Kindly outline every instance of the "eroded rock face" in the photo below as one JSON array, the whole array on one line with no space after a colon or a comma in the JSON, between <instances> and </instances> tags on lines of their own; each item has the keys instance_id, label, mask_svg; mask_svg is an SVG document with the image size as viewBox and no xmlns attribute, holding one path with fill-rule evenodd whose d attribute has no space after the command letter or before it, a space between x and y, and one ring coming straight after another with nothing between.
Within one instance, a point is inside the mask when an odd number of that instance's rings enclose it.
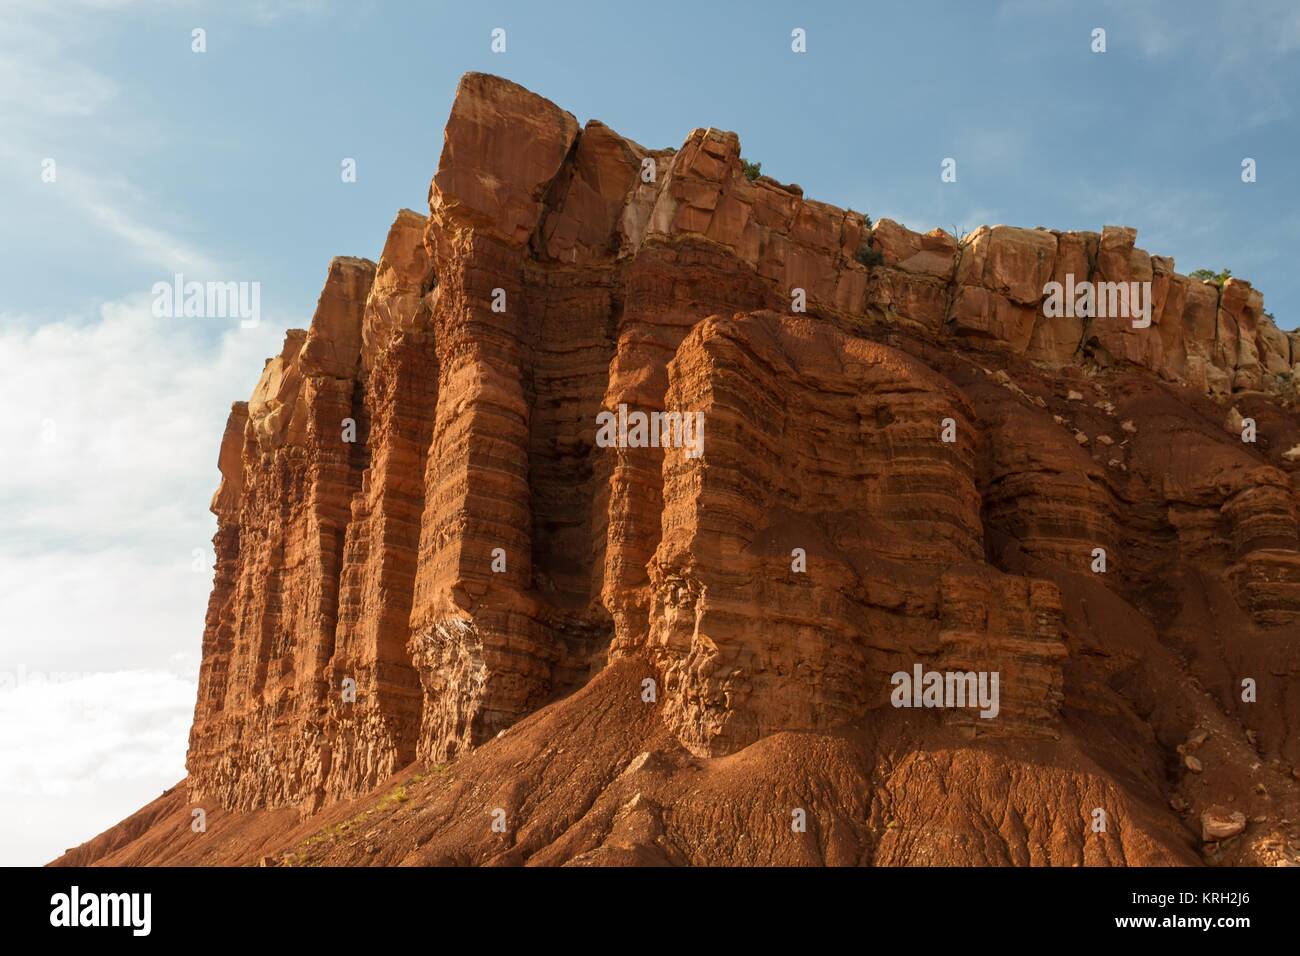
<instances>
[{"instance_id":1,"label":"eroded rock face","mask_svg":"<svg viewBox=\"0 0 1300 956\"><path fill-rule=\"evenodd\" d=\"M1006 688L995 733L1050 724L1060 700L1059 600L1053 584L1008 578L984 564L974 416L960 390L921 363L887 346L842 335L818 320L754 313L697 323L670 365L669 408L703 410L708 426L706 454L694 460L674 450L665 454L663 536L651 564L650 648L664 676L672 721L682 742L701 755L731 753L780 730L826 730L850 725L890 702L888 676L922 663L925 670L997 671ZM968 440L945 443L940 434L944 420ZM1014 635L1020 646L1009 652L1002 644Z\"/></svg>"},{"instance_id":2,"label":"eroded rock face","mask_svg":"<svg viewBox=\"0 0 1300 956\"><path fill-rule=\"evenodd\" d=\"M216 579L206 622L199 694L188 762L198 790L218 798L224 806L242 808L317 800L330 769L330 743L323 726L327 708L327 668L334 653L346 533L352 499L361 484L364 467L360 445L343 442L345 420L361 415L356 403L363 308L374 278L374 263L358 259L334 259L309 332L290 331L280 355L269 360L249 402L233 407L220 454L222 482L212 504L218 518Z\"/></svg>"},{"instance_id":3,"label":"eroded rock face","mask_svg":"<svg viewBox=\"0 0 1300 956\"><path fill-rule=\"evenodd\" d=\"M344 539L336 640L329 668L329 713L325 734L331 756L325 788L331 797L365 791L413 759L422 708L422 691L406 647L416 571L423 498L420 480L431 440L438 385L438 367L424 294L433 282L432 266L423 247L424 217L404 209L390 230L362 315L357 446L366 452L360 489L351 499L351 512ZM344 681L355 682L355 701L343 697Z\"/></svg>"},{"instance_id":4,"label":"eroded rock face","mask_svg":"<svg viewBox=\"0 0 1300 956\"><path fill-rule=\"evenodd\" d=\"M437 764L464 754L618 662L642 661L658 717L696 758L733 754L782 731L828 732L869 726L891 707L892 675L913 670L998 673L1002 698L994 718L955 708L941 717L967 739L1047 740L1071 735L1078 714L1115 724L1155 711L1134 673L1145 657L1128 638L1179 644L1233 718L1258 729L1265 753L1300 758L1293 701L1281 688L1298 673L1300 463L1281 454L1300 443L1296 411L1265 395L1300 370L1297 334L1279 332L1248 282L1196 283L1135 246L1135 230L1109 226L1096 233L984 226L962 242L805 199L798 187L744 177L736 134L696 128L678 150L649 150L497 77L466 75L452 110L427 214L400 212L378 261L335 259L309 330L290 332L248 402L233 407L221 449L216 568L189 759L191 793L234 809L318 805L359 794L418 757ZM1072 281L1151 283L1151 323L1044 315L1045 284ZM598 415L620 412L703 414L702 450L599 441ZM1236 396L1261 426L1258 445L1223 432L1220 400ZM1232 700L1247 675L1275 692L1250 710ZM1220 646L1208 647L1195 622L1213 617ZM1153 790L1165 774L1151 751L1142 751Z\"/></svg>"}]
</instances>

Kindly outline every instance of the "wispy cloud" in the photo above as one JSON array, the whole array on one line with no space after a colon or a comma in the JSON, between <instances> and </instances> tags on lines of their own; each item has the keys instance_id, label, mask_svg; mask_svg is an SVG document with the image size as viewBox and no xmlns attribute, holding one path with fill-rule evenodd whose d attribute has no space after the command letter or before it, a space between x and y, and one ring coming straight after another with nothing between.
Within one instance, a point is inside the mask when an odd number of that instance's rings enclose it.
<instances>
[{"instance_id":1,"label":"wispy cloud","mask_svg":"<svg viewBox=\"0 0 1300 956\"><path fill-rule=\"evenodd\" d=\"M0 107L10 124L17 124L25 117L29 119L39 118L40 124L50 124L60 119L93 116L117 96L118 88L114 82L74 59L64 58L64 45L52 40L46 32L32 29L31 25L20 23L6 24L5 46L0 49Z\"/></svg>"},{"instance_id":2,"label":"wispy cloud","mask_svg":"<svg viewBox=\"0 0 1300 956\"><path fill-rule=\"evenodd\" d=\"M72 146L71 134L102 136L111 127L115 135L131 137L130 121L116 113L111 118L104 115L118 100L121 92L116 81L93 65L98 33L96 16L133 7L145 8L172 5L158 0L79 0L65 4L6 2L4 11L5 27L0 33L0 122L6 131L0 153L16 169L29 169L30 182L36 181L46 157L55 160L56 180L44 186L46 200L72 205L75 217L91 230L101 232L104 247L127 251L133 258L162 272L185 271L207 275L225 275L231 271L175 233L146 221L157 218L154 201L118 168L88 168L74 158L86 150Z\"/></svg>"},{"instance_id":3,"label":"wispy cloud","mask_svg":"<svg viewBox=\"0 0 1300 956\"><path fill-rule=\"evenodd\" d=\"M232 269L173 234L140 221L123 207L106 200L93 198L93 188L87 188L83 183L71 187L71 196L108 234L125 243L133 256L168 273L181 272L203 277L226 277L233 274Z\"/></svg>"},{"instance_id":4,"label":"wispy cloud","mask_svg":"<svg viewBox=\"0 0 1300 956\"><path fill-rule=\"evenodd\" d=\"M248 0L247 6L253 17L262 23L270 23L285 17L320 14L329 7L325 0Z\"/></svg>"},{"instance_id":5,"label":"wispy cloud","mask_svg":"<svg viewBox=\"0 0 1300 956\"><path fill-rule=\"evenodd\" d=\"M1291 117L1296 109L1294 90L1277 79L1279 62L1300 52L1300 6L1292 0L1223 0L1215 3L1189 4L1180 0L1105 0L1091 9L1089 26L1107 29L1108 56L1123 56L1134 53L1163 67L1193 63L1198 71L1215 79L1205 113L1214 117L1214 133L1225 136ZM997 8L1000 16L1008 19L1061 18L1076 11L1077 5L1060 0L1005 0Z\"/></svg>"},{"instance_id":6,"label":"wispy cloud","mask_svg":"<svg viewBox=\"0 0 1300 956\"><path fill-rule=\"evenodd\" d=\"M1138 244L1160 254L1166 254L1177 246L1216 238L1223 232L1223 217L1216 198L1207 192L1172 188L1158 191L1136 184L1099 183L1079 191L1079 207L1099 223L1117 225L1129 225L1139 229Z\"/></svg>"}]
</instances>

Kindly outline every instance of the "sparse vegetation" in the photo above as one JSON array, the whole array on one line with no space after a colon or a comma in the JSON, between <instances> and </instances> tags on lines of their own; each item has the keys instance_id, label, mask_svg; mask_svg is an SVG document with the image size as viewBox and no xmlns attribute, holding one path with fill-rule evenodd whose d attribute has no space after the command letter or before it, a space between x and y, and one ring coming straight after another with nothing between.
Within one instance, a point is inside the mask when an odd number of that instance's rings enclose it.
<instances>
[{"instance_id":1,"label":"sparse vegetation","mask_svg":"<svg viewBox=\"0 0 1300 956\"><path fill-rule=\"evenodd\" d=\"M1190 278L1206 281L1211 281L1217 286L1221 288L1232 275L1231 270L1226 268L1217 273L1212 270L1201 268L1190 273Z\"/></svg>"},{"instance_id":2,"label":"sparse vegetation","mask_svg":"<svg viewBox=\"0 0 1300 956\"><path fill-rule=\"evenodd\" d=\"M743 157L741 157L742 168L744 177L751 182L757 179L761 174L761 162L753 162L749 161Z\"/></svg>"},{"instance_id":3,"label":"sparse vegetation","mask_svg":"<svg viewBox=\"0 0 1300 956\"><path fill-rule=\"evenodd\" d=\"M883 253L869 243L860 247L855 257L859 263L869 268L883 264L884 259Z\"/></svg>"},{"instance_id":4,"label":"sparse vegetation","mask_svg":"<svg viewBox=\"0 0 1300 956\"><path fill-rule=\"evenodd\" d=\"M861 215L863 220L865 233L861 244L855 256L856 260L865 267L870 268L884 263L883 253L873 245L873 238L870 232L873 226L873 221L867 213L859 214L849 208L848 215Z\"/></svg>"},{"instance_id":5,"label":"sparse vegetation","mask_svg":"<svg viewBox=\"0 0 1300 956\"><path fill-rule=\"evenodd\" d=\"M950 229L946 230L952 237L956 243L959 249L964 249L969 245L973 238L973 234L965 229L954 224Z\"/></svg>"},{"instance_id":6,"label":"sparse vegetation","mask_svg":"<svg viewBox=\"0 0 1300 956\"><path fill-rule=\"evenodd\" d=\"M1290 406L1300 402L1300 382L1293 373L1284 371L1276 374L1270 383L1270 391L1274 392L1284 405Z\"/></svg>"},{"instance_id":7,"label":"sparse vegetation","mask_svg":"<svg viewBox=\"0 0 1300 956\"><path fill-rule=\"evenodd\" d=\"M405 785L399 785L384 795L377 804L376 809L381 811L389 809L398 804L406 802L408 798Z\"/></svg>"},{"instance_id":8,"label":"sparse vegetation","mask_svg":"<svg viewBox=\"0 0 1300 956\"><path fill-rule=\"evenodd\" d=\"M448 765L440 764L434 766L429 773L413 775L408 784L399 784L384 794L374 806L341 822L327 826L300 841L291 853L283 857L283 865L319 865L315 861L322 853L326 852L337 842L345 838L355 836L360 827L376 814L395 809L409 800L408 785L413 786L432 775L444 773Z\"/></svg>"}]
</instances>

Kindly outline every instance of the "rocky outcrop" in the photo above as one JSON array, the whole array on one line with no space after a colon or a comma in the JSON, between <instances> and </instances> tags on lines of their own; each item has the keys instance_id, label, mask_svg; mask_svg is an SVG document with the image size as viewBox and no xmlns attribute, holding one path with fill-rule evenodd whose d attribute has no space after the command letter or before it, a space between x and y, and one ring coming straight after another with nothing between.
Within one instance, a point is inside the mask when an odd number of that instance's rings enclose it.
<instances>
[{"instance_id":1,"label":"rocky outcrop","mask_svg":"<svg viewBox=\"0 0 1300 956\"><path fill-rule=\"evenodd\" d=\"M1278 330L1251 284L1232 278L1219 287L1177 274L1172 260L1141 251L1132 228L1070 233L992 225L965 236L925 233L804 198L801 188L745 175L736 134L696 128L678 149L648 149L500 78L468 73L454 102L426 214L401 211L378 260L335 259L308 331L291 331L248 402L233 406L219 457L217 560L189 758L189 797L238 811L291 806L307 812L364 794L404 766L456 761L617 666L678 751L696 761L741 754L782 733L832 735L920 726L973 749L950 759L976 786L1013 746L1021 762L1083 751L1123 783L1061 777L1069 793L1125 792L1152 820L1167 812L1169 756L1198 708L1184 685L1193 678L1209 690L1221 718L1253 732L1263 760L1300 759L1294 679L1300 672L1300 463L1283 454L1300 443L1300 421L1287 388L1300 368L1299 336ZM938 717L897 707L897 676L929 673L997 676L997 707L941 706ZM1129 315L1054 314L1050 284L1136 292ZM1212 768L1187 794L1188 820L1224 792ZM1220 427L1230 401L1258 427L1253 443ZM918 861L858 835L882 863ZM1147 851L1115 844L1095 859L1114 862ZM1020 763L1015 787L1043 787ZM1240 700L1245 677L1259 688L1256 701ZM877 749L900 755L902 736Z\"/></svg>"},{"instance_id":2,"label":"rocky outcrop","mask_svg":"<svg viewBox=\"0 0 1300 956\"><path fill-rule=\"evenodd\" d=\"M406 649L423 509L421 476L431 441L438 382L438 368L423 297L433 280L432 267L423 247L424 217L404 209L391 228L362 315L357 446L367 451L359 490L353 497L344 541L336 638L331 659L326 732L330 757L325 785L329 795L338 796L365 791L413 760L423 701L418 676Z\"/></svg>"},{"instance_id":3,"label":"rocky outcrop","mask_svg":"<svg viewBox=\"0 0 1300 956\"><path fill-rule=\"evenodd\" d=\"M290 331L280 355L268 360L250 401L233 407L220 454L222 481L212 504L218 518L216 579L208 613L189 763L197 787L233 809L317 800L330 766L330 742L323 727L327 704L327 668L334 654L345 540L352 498L360 486L364 465L359 445L344 441L346 422L360 416L356 401L361 347L361 316L374 276L373 262L339 258L332 262L309 332Z\"/></svg>"},{"instance_id":4,"label":"rocky outcrop","mask_svg":"<svg viewBox=\"0 0 1300 956\"><path fill-rule=\"evenodd\" d=\"M670 720L686 747L704 755L733 752L781 730L825 730L857 724L891 702L889 676L921 664L924 670L999 672L1005 690L997 721L971 721L967 710L952 711L953 718L1003 733L1049 726L1061 698L1059 600L1052 584L1008 578L984 563L974 419L969 403L950 382L907 355L886 346L845 336L817 320L753 313L726 320L711 318L696 325L670 364L669 409L702 411L708 424L707 450L698 460L667 452L664 464L664 534L651 564L650 646L665 680ZM965 440L944 443L941 433L946 419Z\"/></svg>"}]
</instances>

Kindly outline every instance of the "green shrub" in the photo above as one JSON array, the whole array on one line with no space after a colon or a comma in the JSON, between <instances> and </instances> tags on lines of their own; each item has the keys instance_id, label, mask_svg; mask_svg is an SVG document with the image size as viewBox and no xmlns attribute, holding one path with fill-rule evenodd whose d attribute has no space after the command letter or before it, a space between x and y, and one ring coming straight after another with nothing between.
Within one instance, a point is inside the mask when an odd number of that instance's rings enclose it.
<instances>
[{"instance_id":1,"label":"green shrub","mask_svg":"<svg viewBox=\"0 0 1300 956\"><path fill-rule=\"evenodd\" d=\"M1226 268L1217 273L1209 269L1202 269L1193 270L1190 274L1190 278L1206 281L1211 281L1221 288L1232 274L1230 269Z\"/></svg>"},{"instance_id":2,"label":"green shrub","mask_svg":"<svg viewBox=\"0 0 1300 956\"><path fill-rule=\"evenodd\" d=\"M856 255L856 258L859 263L869 268L883 264L884 258L883 253L878 249L868 244L861 246Z\"/></svg>"},{"instance_id":3,"label":"green shrub","mask_svg":"<svg viewBox=\"0 0 1300 956\"><path fill-rule=\"evenodd\" d=\"M761 162L751 162L742 157L741 160L743 170L743 174L747 180L752 181L756 180L761 174Z\"/></svg>"}]
</instances>

